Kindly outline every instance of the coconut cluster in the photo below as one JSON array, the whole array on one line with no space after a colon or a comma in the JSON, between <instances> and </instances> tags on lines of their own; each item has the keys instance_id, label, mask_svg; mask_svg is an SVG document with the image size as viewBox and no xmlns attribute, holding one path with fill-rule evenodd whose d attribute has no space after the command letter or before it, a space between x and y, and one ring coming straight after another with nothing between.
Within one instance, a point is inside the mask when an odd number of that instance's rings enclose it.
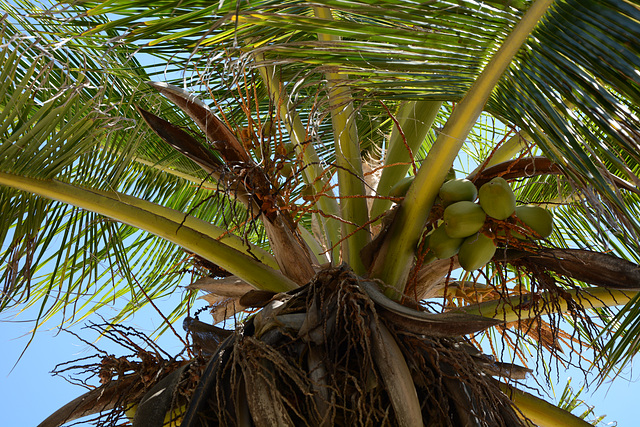
<instances>
[{"instance_id":1,"label":"coconut cluster","mask_svg":"<svg viewBox=\"0 0 640 427\"><path fill-rule=\"evenodd\" d=\"M529 205L516 206L516 198L507 181L499 176L482 185L479 190L471 181L464 179L452 179L444 183L440 189L439 196L445 209L441 223L428 237L428 247L438 259L445 259L457 255L461 267L467 271L479 269L488 263L494 255L497 247L493 233L486 234L481 231L489 218L500 221L509 220L519 231L509 228L511 235L519 239L546 238L552 233L553 221L551 212L541 207ZM505 233L503 228L496 234ZM473 202L477 197L478 203Z\"/></svg>"}]
</instances>

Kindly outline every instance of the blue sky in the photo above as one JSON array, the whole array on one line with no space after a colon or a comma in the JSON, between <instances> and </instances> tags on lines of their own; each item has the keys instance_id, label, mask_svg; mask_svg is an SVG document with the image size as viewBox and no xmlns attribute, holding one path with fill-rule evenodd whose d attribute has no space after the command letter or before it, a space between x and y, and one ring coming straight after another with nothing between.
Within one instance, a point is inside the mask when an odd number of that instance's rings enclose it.
<instances>
[{"instance_id":1,"label":"blue sky","mask_svg":"<svg viewBox=\"0 0 640 427\"><path fill-rule=\"evenodd\" d=\"M0 426L23 427L36 426L49 415L68 402L87 391L85 388L71 384L59 376L52 376L51 371L60 363L96 354L95 350L69 333L56 330L54 322L47 324L41 329L18 363L16 364L30 337L30 331L36 310L31 309L15 317L16 310L0 313L0 390L0 412L2 416ZM150 336L159 325L159 315L147 304L131 318L124 323ZM168 331L159 341L162 348L172 355L180 352L184 346ZM103 338L96 345L101 349L119 356L131 354L129 350L124 349ZM96 332L81 329L87 324L83 322L70 329L89 341L93 341L98 337ZM167 300L156 302L167 315L175 302ZM173 326L179 333L183 333L181 322ZM91 318L92 322L101 323L101 319L96 316ZM101 311L104 316L116 314L107 310ZM199 318L207 321L206 314ZM198 307L205 305L201 302Z\"/></svg>"}]
</instances>

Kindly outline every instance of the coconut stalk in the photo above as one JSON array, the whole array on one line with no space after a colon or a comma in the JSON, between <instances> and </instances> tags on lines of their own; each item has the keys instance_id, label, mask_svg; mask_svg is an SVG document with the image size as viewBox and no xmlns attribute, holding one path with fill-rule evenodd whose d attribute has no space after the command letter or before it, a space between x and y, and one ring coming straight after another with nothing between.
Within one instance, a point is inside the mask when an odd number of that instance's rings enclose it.
<instances>
[{"instance_id":1,"label":"coconut stalk","mask_svg":"<svg viewBox=\"0 0 640 427\"><path fill-rule=\"evenodd\" d=\"M376 190L377 196L388 196L391 189L398 181L406 176L408 170L411 166L411 162L430 129L442 104L442 101L409 101L402 104L396 116L397 124L393 126L389 139L387 152L385 156L382 173ZM377 218L391 207L391 201L383 198L377 198L373 201L370 214L371 218Z\"/></svg>"},{"instance_id":2,"label":"coconut stalk","mask_svg":"<svg viewBox=\"0 0 640 427\"><path fill-rule=\"evenodd\" d=\"M338 178L341 216L347 222L342 224L342 239L341 246L343 261L349 264L356 274L364 274L366 270L360 256L361 249L371 241L368 224L368 209L366 201L362 163L353 105L350 93L345 84L349 76L335 72L326 72L326 76L330 110L332 119ZM324 7L314 7L314 13L317 18L332 20L331 10ZM317 38L321 41L330 42L338 41L340 37L319 33Z\"/></svg>"}]
</instances>

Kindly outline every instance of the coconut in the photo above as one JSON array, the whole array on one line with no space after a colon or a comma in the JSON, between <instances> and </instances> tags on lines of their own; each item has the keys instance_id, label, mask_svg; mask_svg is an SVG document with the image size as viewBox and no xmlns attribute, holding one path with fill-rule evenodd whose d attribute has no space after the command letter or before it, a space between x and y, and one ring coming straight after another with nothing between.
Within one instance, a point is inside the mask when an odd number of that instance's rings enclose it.
<instances>
[{"instance_id":1,"label":"coconut","mask_svg":"<svg viewBox=\"0 0 640 427\"><path fill-rule=\"evenodd\" d=\"M266 120L263 125L261 131L262 136L265 138L273 137L276 136L278 130L277 128L277 124L270 120Z\"/></svg>"},{"instance_id":2,"label":"coconut","mask_svg":"<svg viewBox=\"0 0 640 427\"><path fill-rule=\"evenodd\" d=\"M429 236L429 247L436 257L440 259L444 259L449 258L458 253L458 250L464 239L462 238L450 238L447 234L444 226L440 226L433 231Z\"/></svg>"},{"instance_id":3,"label":"coconut","mask_svg":"<svg viewBox=\"0 0 640 427\"><path fill-rule=\"evenodd\" d=\"M514 194L506 180L500 177L497 177L481 186L479 192L479 202L486 214L491 217L500 220L504 220L514 213L516 206L516 200Z\"/></svg>"},{"instance_id":4,"label":"coconut","mask_svg":"<svg viewBox=\"0 0 640 427\"><path fill-rule=\"evenodd\" d=\"M445 182L441 187L439 191L439 195L442 201L444 207L460 201L470 201L468 202L474 201L478 193L475 186L471 181L464 179L452 179Z\"/></svg>"},{"instance_id":5,"label":"coconut","mask_svg":"<svg viewBox=\"0 0 640 427\"><path fill-rule=\"evenodd\" d=\"M553 215L549 210L535 205L524 205L516 207L515 211L517 218L521 220L526 225L532 229L542 238L546 238L551 235L553 228ZM521 239L525 239L525 236L517 232L512 232L513 235ZM531 236L535 238L539 236Z\"/></svg>"},{"instance_id":6,"label":"coconut","mask_svg":"<svg viewBox=\"0 0 640 427\"><path fill-rule=\"evenodd\" d=\"M287 162L283 162L281 168L277 171L279 175L285 178L287 178L291 176L293 172L293 166L291 162L289 161L285 161Z\"/></svg>"},{"instance_id":7,"label":"coconut","mask_svg":"<svg viewBox=\"0 0 640 427\"><path fill-rule=\"evenodd\" d=\"M300 193L305 201L310 201L314 199L315 190L311 184L307 184L302 187L302 188Z\"/></svg>"},{"instance_id":8,"label":"coconut","mask_svg":"<svg viewBox=\"0 0 640 427\"><path fill-rule=\"evenodd\" d=\"M466 238L460 247L458 253L458 260L461 267L467 271L474 271L486 265L493 257L496 251L496 246L493 240L481 233L477 233Z\"/></svg>"},{"instance_id":9,"label":"coconut","mask_svg":"<svg viewBox=\"0 0 640 427\"><path fill-rule=\"evenodd\" d=\"M415 177L416 176L408 176L401 179L390 189L389 194L390 197L404 197L406 194Z\"/></svg>"},{"instance_id":10,"label":"coconut","mask_svg":"<svg viewBox=\"0 0 640 427\"><path fill-rule=\"evenodd\" d=\"M462 201L449 205L444 211L444 224L447 235L451 238L462 238L467 237L479 231L486 219L486 214L479 205L469 201Z\"/></svg>"}]
</instances>

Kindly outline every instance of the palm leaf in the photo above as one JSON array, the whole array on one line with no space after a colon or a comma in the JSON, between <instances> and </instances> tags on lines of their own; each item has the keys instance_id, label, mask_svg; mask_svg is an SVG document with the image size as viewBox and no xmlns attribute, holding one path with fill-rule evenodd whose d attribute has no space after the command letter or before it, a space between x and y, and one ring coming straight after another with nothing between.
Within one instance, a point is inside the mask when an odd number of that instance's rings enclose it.
<instances>
[{"instance_id":1,"label":"palm leaf","mask_svg":"<svg viewBox=\"0 0 640 427\"><path fill-rule=\"evenodd\" d=\"M13 38L2 50L4 81L2 88L2 171L42 179L55 179L98 189L118 190L135 195L219 224L242 224L246 215L244 208L227 204L217 193L215 183L208 192L199 188L207 176L196 165L180 157L130 118L135 114L127 97L132 91L121 84L133 75L118 62L90 66L83 76L71 70L86 67L88 59L81 52L88 47L81 43L52 50L49 58L46 42L30 42L7 22L3 21L4 36ZM174 289L185 270L177 267L163 275L147 274L152 271L184 263L187 256L179 247L137 232L129 226L118 226L91 213L81 212L54 202L48 202L2 187L3 223L13 225L2 230L5 251L1 254L3 265L14 265L2 272L6 293L2 303L4 307L28 300L40 303L43 319L48 319L61 310L66 313L65 319L78 321L94 310L129 292L132 298L118 317L125 316L150 297L164 295ZM246 228L245 238L262 245L265 237ZM117 104L123 105L124 116L112 115ZM52 270L42 275L35 274L46 265ZM105 55L102 60L118 61L122 58ZM107 273L113 268L120 272L120 276L111 276ZM185 307L184 303L171 317L178 317ZM112 239L120 234L126 245ZM109 69L113 75L106 74L102 69ZM25 20L21 25L31 28ZM95 281L96 287L86 284Z\"/></svg>"}]
</instances>

